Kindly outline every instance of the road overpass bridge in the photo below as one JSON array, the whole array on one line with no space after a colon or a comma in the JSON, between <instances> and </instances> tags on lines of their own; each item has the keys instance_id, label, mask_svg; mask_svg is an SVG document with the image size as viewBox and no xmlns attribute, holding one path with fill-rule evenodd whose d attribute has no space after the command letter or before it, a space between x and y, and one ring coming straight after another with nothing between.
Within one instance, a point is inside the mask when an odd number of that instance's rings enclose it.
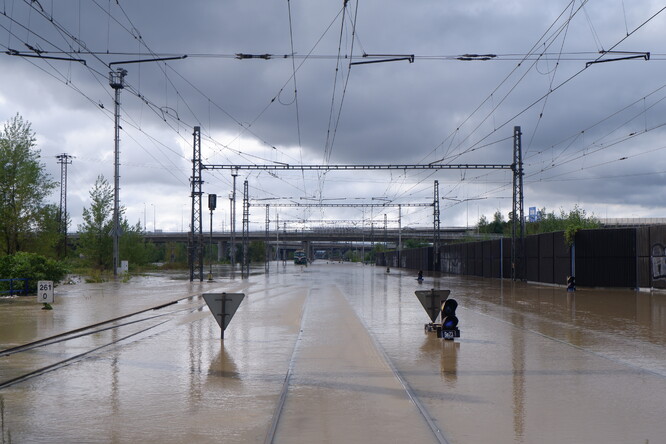
<instances>
[{"instance_id":1,"label":"road overpass bridge","mask_svg":"<svg viewBox=\"0 0 666 444\"><path fill-rule=\"evenodd\" d=\"M346 228L325 228L295 229L263 230L249 231L247 237L249 241L264 241L289 243L306 241L315 242L343 243L356 242L393 243L397 244L399 240L415 239L427 242L433 240L433 230L420 228L385 229L358 228L354 227ZM146 232L144 235L146 239L156 243L181 242L188 242L190 232L158 232ZM463 227L451 227L449 228L440 228L440 238L444 240L455 240L463 237L476 235L473 231ZM213 242L230 242L232 236L229 231L214 231L210 233L204 233L204 238L209 242L212 236ZM242 242L242 233L236 231L235 236L236 242Z\"/></svg>"}]
</instances>

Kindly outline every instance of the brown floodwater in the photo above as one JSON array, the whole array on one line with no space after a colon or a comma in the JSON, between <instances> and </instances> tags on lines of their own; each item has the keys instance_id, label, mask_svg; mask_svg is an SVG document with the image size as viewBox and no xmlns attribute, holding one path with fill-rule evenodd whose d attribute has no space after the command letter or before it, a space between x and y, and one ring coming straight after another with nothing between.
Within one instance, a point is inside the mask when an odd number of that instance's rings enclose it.
<instances>
[{"instance_id":1,"label":"brown floodwater","mask_svg":"<svg viewBox=\"0 0 666 444\"><path fill-rule=\"evenodd\" d=\"M182 273L135 277L128 281L57 286L53 311L42 310L34 297L0 298L0 351L93 324L102 323L78 337L53 339L55 343L0 357L0 412L2 443L98 442L102 443L265 442L269 436L277 443L307 442L590 443L666 443L666 293L610 289L581 289L570 294L565 288L459 276L428 276L419 284L413 271L319 261L307 267L272 262L269 275L255 268L247 280L216 267L213 282L189 282ZM446 342L423 330L429 319L413 292L430 288L451 290L450 298L458 300L461 338ZM207 292L245 293L246 297L220 340L220 329L200 295ZM442 432L437 436L427 425L428 420Z\"/></svg>"}]
</instances>

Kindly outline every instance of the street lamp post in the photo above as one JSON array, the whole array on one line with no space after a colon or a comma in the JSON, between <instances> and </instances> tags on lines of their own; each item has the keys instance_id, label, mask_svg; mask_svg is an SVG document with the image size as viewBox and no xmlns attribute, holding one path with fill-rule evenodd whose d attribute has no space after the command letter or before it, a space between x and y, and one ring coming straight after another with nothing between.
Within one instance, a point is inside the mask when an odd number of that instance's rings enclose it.
<instances>
[{"instance_id":1,"label":"street lamp post","mask_svg":"<svg viewBox=\"0 0 666 444\"><path fill-rule=\"evenodd\" d=\"M109 72L109 85L114 89L115 95L114 101L115 105L115 113L114 162L114 202L113 225L113 269L114 277L117 277L119 262L119 238L121 234L120 222L119 193L119 172L120 158L119 153L120 131L120 90L124 88L124 79L128 71L122 68L118 68ZM183 59L188 56L180 56L112 62L108 64L109 69L113 69L112 65L137 63L162 61Z\"/></svg>"},{"instance_id":2,"label":"street lamp post","mask_svg":"<svg viewBox=\"0 0 666 444\"><path fill-rule=\"evenodd\" d=\"M119 162L120 124L120 90L124 88L124 77L128 74L125 69L119 68L109 73L109 84L114 89L115 95L114 103L115 101L114 152L114 200L113 223L113 269L114 277L118 275L119 257L119 238L120 234L119 213Z\"/></svg>"}]
</instances>

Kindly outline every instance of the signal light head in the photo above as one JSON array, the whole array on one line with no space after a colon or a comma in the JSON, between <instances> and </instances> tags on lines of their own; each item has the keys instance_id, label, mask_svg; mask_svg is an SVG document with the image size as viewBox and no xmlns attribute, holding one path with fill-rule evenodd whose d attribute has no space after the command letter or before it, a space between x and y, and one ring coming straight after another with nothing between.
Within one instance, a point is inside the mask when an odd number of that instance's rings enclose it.
<instances>
[{"instance_id":1,"label":"signal light head","mask_svg":"<svg viewBox=\"0 0 666 444\"><path fill-rule=\"evenodd\" d=\"M442 328L446 330L450 330L456 328L456 325L457 327L459 321L457 317L453 315L445 317L442 323Z\"/></svg>"}]
</instances>

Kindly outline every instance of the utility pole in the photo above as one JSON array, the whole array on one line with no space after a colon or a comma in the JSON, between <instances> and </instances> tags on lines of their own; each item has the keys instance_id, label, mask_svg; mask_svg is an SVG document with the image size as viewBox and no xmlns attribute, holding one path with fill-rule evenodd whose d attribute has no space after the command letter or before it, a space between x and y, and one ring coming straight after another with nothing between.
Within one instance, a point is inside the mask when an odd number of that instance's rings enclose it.
<instances>
[{"instance_id":1,"label":"utility pole","mask_svg":"<svg viewBox=\"0 0 666 444\"><path fill-rule=\"evenodd\" d=\"M265 215L265 272L267 273L269 272L270 256L269 236L270 222L270 204L266 204Z\"/></svg>"},{"instance_id":2,"label":"utility pole","mask_svg":"<svg viewBox=\"0 0 666 444\"><path fill-rule=\"evenodd\" d=\"M121 234L121 230L119 222L119 146L120 138L119 136L120 126L119 122L120 118L120 92L124 87L124 78L127 74L126 70L121 67L116 70L109 73L109 84L114 89L115 95L114 104L115 102L115 135L114 139L115 143L114 148L114 201L113 224L113 269L114 277L117 277L119 262L119 237Z\"/></svg>"},{"instance_id":3,"label":"utility pole","mask_svg":"<svg viewBox=\"0 0 666 444\"><path fill-rule=\"evenodd\" d=\"M235 233L236 225L235 221L236 193L236 179L238 175L238 171L234 170L232 174L233 180L233 185L231 201L231 214L230 218L231 226L231 264L232 274L234 273L235 269L236 250L235 245Z\"/></svg>"},{"instance_id":4,"label":"utility pole","mask_svg":"<svg viewBox=\"0 0 666 444\"><path fill-rule=\"evenodd\" d=\"M276 261L279 261L281 257L280 258L280 253L279 232L279 214L276 208L276 256Z\"/></svg>"},{"instance_id":5,"label":"utility pole","mask_svg":"<svg viewBox=\"0 0 666 444\"><path fill-rule=\"evenodd\" d=\"M248 181L244 180L243 203L242 235L242 249L243 253L242 274L243 278L249 278L249 208L249 196Z\"/></svg>"},{"instance_id":6,"label":"utility pole","mask_svg":"<svg viewBox=\"0 0 666 444\"><path fill-rule=\"evenodd\" d=\"M63 257L66 257L67 249L67 231L68 227L67 204L67 165L72 163L72 159L73 157L66 153L64 153L56 156L61 167L61 182L60 203L58 219L59 223L59 228L62 238L63 245L62 250Z\"/></svg>"},{"instance_id":7,"label":"utility pole","mask_svg":"<svg viewBox=\"0 0 666 444\"><path fill-rule=\"evenodd\" d=\"M402 245L402 241L401 220L401 205L398 205L398 263L400 268L402 263L401 261Z\"/></svg>"},{"instance_id":8,"label":"utility pole","mask_svg":"<svg viewBox=\"0 0 666 444\"><path fill-rule=\"evenodd\" d=\"M512 163L513 177L512 240L511 261L511 276L514 281L519 278L522 280L526 280L525 238L524 240L525 228L523 202L524 198L523 193L523 170L521 140L521 126L515 126L514 129L513 165ZM520 243L520 259L518 256L518 248L517 229L519 229Z\"/></svg>"},{"instance_id":9,"label":"utility pole","mask_svg":"<svg viewBox=\"0 0 666 444\"><path fill-rule=\"evenodd\" d=\"M440 236L440 218L439 189L438 182L436 179L434 182L434 200L433 205L434 209L433 242L433 267L435 271L439 271L439 258Z\"/></svg>"},{"instance_id":10,"label":"utility pole","mask_svg":"<svg viewBox=\"0 0 666 444\"><path fill-rule=\"evenodd\" d=\"M120 127L120 90L124 88L124 79L128 71L122 68L117 68L116 71L110 71L109 76L109 84L115 92L115 145L114 152L115 156L114 165L114 200L113 231L113 267L114 277L117 277L119 261L119 238L121 234L119 215L119 145L120 139L119 135ZM113 65L163 61L183 59L188 56L182 56L121 61L112 62L107 65L111 70Z\"/></svg>"},{"instance_id":11,"label":"utility pole","mask_svg":"<svg viewBox=\"0 0 666 444\"><path fill-rule=\"evenodd\" d=\"M189 260L190 274L190 281L194 280L196 275L198 275L198 280L203 282L203 243L202 220L202 186L203 182L201 174L201 150L200 127L195 125L193 135L193 156L192 160L191 195L191 220L190 233L188 239Z\"/></svg>"}]
</instances>

